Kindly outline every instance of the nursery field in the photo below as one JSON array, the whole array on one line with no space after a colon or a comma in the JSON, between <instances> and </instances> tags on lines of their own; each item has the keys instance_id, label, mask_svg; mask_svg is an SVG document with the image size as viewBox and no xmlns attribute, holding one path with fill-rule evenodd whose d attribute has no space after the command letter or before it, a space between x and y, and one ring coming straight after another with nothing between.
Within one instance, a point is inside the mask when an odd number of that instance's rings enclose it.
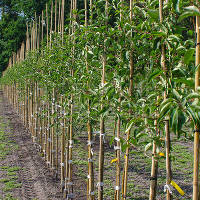
<instances>
[{"instance_id":1,"label":"nursery field","mask_svg":"<svg viewBox=\"0 0 200 200\"><path fill-rule=\"evenodd\" d=\"M22 26L24 38L19 49L15 52L4 51L0 56L8 65L0 78L1 98L1 110L2 114L0 135L1 143L1 195L3 199L15 198L48 200L53 199L122 200L191 199L200 200L199 183L200 92L200 1L164 0L143 0L139 1L131 0L87 0L81 1L49 0L40 8L35 5L36 10L34 15L26 14L28 5L18 2L14 8L13 3L3 0L2 19L0 19L0 29L4 24L9 16L21 17L26 23L26 28ZM11 36L10 26L2 31ZM0 41L0 45L8 46L6 41ZM14 40L7 43L12 46ZM8 53L10 58L4 58ZM13 29L18 29L17 24Z\"/></svg>"},{"instance_id":2,"label":"nursery field","mask_svg":"<svg viewBox=\"0 0 200 200\"><path fill-rule=\"evenodd\" d=\"M10 104L8 104L7 99L3 97L1 91L0 96L0 152L0 199L5 200L13 200L32 199L36 200L63 199L59 182L45 164L36 146L32 142L30 134L21 122L19 117ZM193 159L192 153L193 147L191 140L177 140L175 137L172 141L173 147L172 161L173 179L185 192L185 196L181 197L179 193L174 189L173 192L175 199L183 199L187 200L192 198L192 176L193 174L191 166ZM129 181L127 199L142 200L148 199L151 170L151 156L145 156L143 151L136 151L131 147L130 157L129 174ZM84 137L83 134L75 136L76 142L74 156L75 183L74 188L74 192L77 199L86 199L85 193L87 182L87 159L83 157L87 152L86 144L87 138L86 132ZM111 200L114 194L114 175L115 165L109 162L115 157L115 153L109 139L106 139L105 152L106 165L104 174L105 176L105 190L104 199ZM164 194L165 176L166 172L164 159L160 160L158 170L158 195L157 199L164 200L165 192ZM97 172L98 169L98 159L97 154L94 157L94 165ZM95 147L94 151L98 152L98 137L95 141ZM99 177L95 174L95 180Z\"/></svg>"}]
</instances>

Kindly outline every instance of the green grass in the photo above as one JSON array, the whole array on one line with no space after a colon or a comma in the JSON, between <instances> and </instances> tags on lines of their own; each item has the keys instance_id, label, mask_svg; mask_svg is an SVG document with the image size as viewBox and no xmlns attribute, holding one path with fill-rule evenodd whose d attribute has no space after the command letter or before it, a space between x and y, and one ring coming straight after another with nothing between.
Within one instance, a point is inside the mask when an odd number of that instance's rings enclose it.
<instances>
[{"instance_id":1,"label":"green grass","mask_svg":"<svg viewBox=\"0 0 200 200\"><path fill-rule=\"evenodd\" d=\"M18 178L17 173L21 168L17 166L0 166L0 174L2 174L1 178L0 179L1 189L3 193L3 197L0 197L1 200L19 200L16 198L14 198L12 193L14 189L19 188L21 187L21 183L18 182ZM0 116L0 160L6 159L13 151L18 149L18 144L17 146L11 138L13 134L13 133L6 130L5 130L8 125L9 127L9 124L8 123L4 123L3 120L2 116Z\"/></svg>"}]
</instances>

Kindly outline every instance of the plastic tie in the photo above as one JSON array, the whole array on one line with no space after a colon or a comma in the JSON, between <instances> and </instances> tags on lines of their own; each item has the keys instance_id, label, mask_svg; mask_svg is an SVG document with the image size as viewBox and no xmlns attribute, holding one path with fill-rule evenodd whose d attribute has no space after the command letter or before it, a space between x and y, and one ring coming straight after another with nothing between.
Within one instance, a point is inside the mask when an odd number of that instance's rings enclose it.
<instances>
[{"instance_id":1,"label":"plastic tie","mask_svg":"<svg viewBox=\"0 0 200 200\"><path fill-rule=\"evenodd\" d=\"M68 160L68 164L72 164L72 160Z\"/></svg>"},{"instance_id":2,"label":"plastic tie","mask_svg":"<svg viewBox=\"0 0 200 200\"><path fill-rule=\"evenodd\" d=\"M93 191L88 193L90 194L88 195L94 196L95 194L95 192Z\"/></svg>"},{"instance_id":3,"label":"plastic tie","mask_svg":"<svg viewBox=\"0 0 200 200\"><path fill-rule=\"evenodd\" d=\"M94 131L93 133L95 134L99 134L101 132L99 131Z\"/></svg>"},{"instance_id":4,"label":"plastic tie","mask_svg":"<svg viewBox=\"0 0 200 200\"><path fill-rule=\"evenodd\" d=\"M92 157L94 154L93 147L92 149L91 147L91 151Z\"/></svg>"},{"instance_id":5,"label":"plastic tie","mask_svg":"<svg viewBox=\"0 0 200 200\"><path fill-rule=\"evenodd\" d=\"M167 192L167 189L171 195L172 193L172 191L169 185L167 183L164 187L164 192Z\"/></svg>"},{"instance_id":6,"label":"plastic tie","mask_svg":"<svg viewBox=\"0 0 200 200\"><path fill-rule=\"evenodd\" d=\"M102 182L98 182L96 186L101 188L99 189L102 191L101 187L105 186L104 185L104 183Z\"/></svg>"},{"instance_id":7,"label":"plastic tie","mask_svg":"<svg viewBox=\"0 0 200 200\"><path fill-rule=\"evenodd\" d=\"M69 144L72 145L73 145L74 141L73 140L69 140Z\"/></svg>"},{"instance_id":8,"label":"plastic tie","mask_svg":"<svg viewBox=\"0 0 200 200\"><path fill-rule=\"evenodd\" d=\"M103 139L104 144L105 142L105 133L100 133L100 137L104 138Z\"/></svg>"},{"instance_id":9,"label":"plastic tie","mask_svg":"<svg viewBox=\"0 0 200 200\"><path fill-rule=\"evenodd\" d=\"M120 138L116 137L115 136L115 140L118 142L120 142Z\"/></svg>"},{"instance_id":10,"label":"plastic tie","mask_svg":"<svg viewBox=\"0 0 200 200\"><path fill-rule=\"evenodd\" d=\"M73 184L73 182L67 182L67 185L72 186Z\"/></svg>"},{"instance_id":11,"label":"plastic tie","mask_svg":"<svg viewBox=\"0 0 200 200\"><path fill-rule=\"evenodd\" d=\"M87 145L90 146L93 144L93 141L87 141Z\"/></svg>"},{"instance_id":12,"label":"plastic tie","mask_svg":"<svg viewBox=\"0 0 200 200\"><path fill-rule=\"evenodd\" d=\"M118 146L114 146L114 150L119 150L122 149Z\"/></svg>"},{"instance_id":13,"label":"plastic tie","mask_svg":"<svg viewBox=\"0 0 200 200\"><path fill-rule=\"evenodd\" d=\"M118 191L120 190L120 186L115 186L115 190Z\"/></svg>"},{"instance_id":14,"label":"plastic tie","mask_svg":"<svg viewBox=\"0 0 200 200\"><path fill-rule=\"evenodd\" d=\"M104 184L103 182L98 182L97 185L97 187L101 187L105 185Z\"/></svg>"},{"instance_id":15,"label":"plastic tie","mask_svg":"<svg viewBox=\"0 0 200 200\"><path fill-rule=\"evenodd\" d=\"M73 199L74 198L74 194L72 192L71 194L67 194L67 198Z\"/></svg>"},{"instance_id":16,"label":"plastic tie","mask_svg":"<svg viewBox=\"0 0 200 200\"><path fill-rule=\"evenodd\" d=\"M65 163L60 163L60 164L63 168L65 165Z\"/></svg>"}]
</instances>

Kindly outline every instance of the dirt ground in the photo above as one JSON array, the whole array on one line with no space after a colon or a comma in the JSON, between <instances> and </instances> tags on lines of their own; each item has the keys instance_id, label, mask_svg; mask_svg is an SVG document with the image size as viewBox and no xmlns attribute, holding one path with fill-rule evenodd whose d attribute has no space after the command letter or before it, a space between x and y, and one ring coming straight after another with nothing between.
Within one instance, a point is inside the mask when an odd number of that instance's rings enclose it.
<instances>
[{"instance_id":1,"label":"dirt ground","mask_svg":"<svg viewBox=\"0 0 200 200\"><path fill-rule=\"evenodd\" d=\"M11 138L18 147L18 150L10 152L4 160L0 160L0 166L14 166L20 168L17 172L18 178L17 182L21 183L21 188L15 188L12 192L13 197L17 199L24 200L34 199L41 200L58 200L63 199L62 196L60 185L60 182L54 178L54 177L47 167L44 161L41 157L39 153L36 149L32 142L30 134L25 128L22 123L19 117L13 110L11 106L8 104L6 99L2 97L2 92L0 92L0 115L8 126L5 126L5 131L14 133L8 137ZM3 190L2 192L3 186L0 189L0 199L4 197L6 199ZM5 177L5 174L0 170L0 178Z\"/></svg>"}]
</instances>

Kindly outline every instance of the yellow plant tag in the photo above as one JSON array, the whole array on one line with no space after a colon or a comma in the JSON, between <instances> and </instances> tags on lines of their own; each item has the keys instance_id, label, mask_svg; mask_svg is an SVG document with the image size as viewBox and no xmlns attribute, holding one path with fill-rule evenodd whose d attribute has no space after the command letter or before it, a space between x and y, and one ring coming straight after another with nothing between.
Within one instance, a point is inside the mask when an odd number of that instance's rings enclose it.
<instances>
[{"instance_id":1,"label":"yellow plant tag","mask_svg":"<svg viewBox=\"0 0 200 200\"><path fill-rule=\"evenodd\" d=\"M124 155L124 159L126 159L126 155Z\"/></svg>"},{"instance_id":2,"label":"yellow plant tag","mask_svg":"<svg viewBox=\"0 0 200 200\"><path fill-rule=\"evenodd\" d=\"M164 157L165 155L165 154L161 152L160 151L159 156Z\"/></svg>"},{"instance_id":3,"label":"yellow plant tag","mask_svg":"<svg viewBox=\"0 0 200 200\"><path fill-rule=\"evenodd\" d=\"M118 161L118 158L114 158L116 159L111 160L111 164Z\"/></svg>"},{"instance_id":4,"label":"yellow plant tag","mask_svg":"<svg viewBox=\"0 0 200 200\"><path fill-rule=\"evenodd\" d=\"M184 196L185 192L172 180L170 184L180 193L180 195Z\"/></svg>"}]
</instances>

